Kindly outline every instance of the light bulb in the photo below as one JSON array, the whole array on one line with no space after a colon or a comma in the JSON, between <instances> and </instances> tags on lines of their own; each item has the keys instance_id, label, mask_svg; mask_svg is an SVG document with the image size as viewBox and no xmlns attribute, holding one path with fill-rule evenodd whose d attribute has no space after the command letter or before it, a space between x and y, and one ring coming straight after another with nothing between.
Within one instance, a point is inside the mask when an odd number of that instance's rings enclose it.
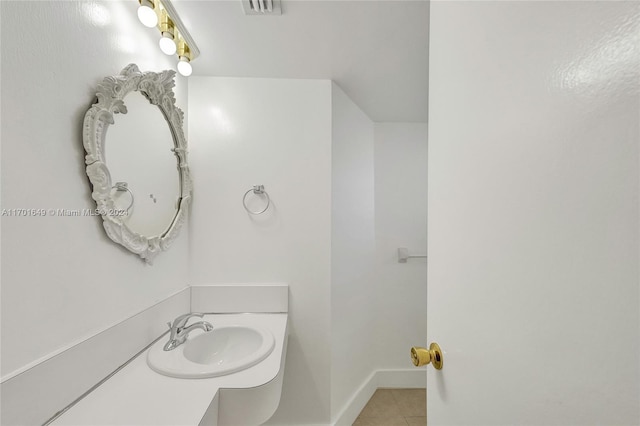
<instances>
[{"instance_id":1,"label":"light bulb","mask_svg":"<svg viewBox=\"0 0 640 426\"><path fill-rule=\"evenodd\" d=\"M179 61L177 65L177 68L180 74L186 77L190 76L192 73L192 67L190 63L188 58L181 56Z\"/></svg>"},{"instance_id":2,"label":"light bulb","mask_svg":"<svg viewBox=\"0 0 640 426\"><path fill-rule=\"evenodd\" d=\"M172 36L168 33L163 33L162 37L159 41L159 45L162 52L168 55L172 55L176 53L177 49L176 43L174 41Z\"/></svg>"},{"instance_id":3,"label":"light bulb","mask_svg":"<svg viewBox=\"0 0 640 426\"><path fill-rule=\"evenodd\" d=\"M157 26L158 22L158 17L156 13L153 8L153 4L148 0L143 0L137 12L140 22L147 27L153 28L153 27Z\"/></svg>"}]
</instances>

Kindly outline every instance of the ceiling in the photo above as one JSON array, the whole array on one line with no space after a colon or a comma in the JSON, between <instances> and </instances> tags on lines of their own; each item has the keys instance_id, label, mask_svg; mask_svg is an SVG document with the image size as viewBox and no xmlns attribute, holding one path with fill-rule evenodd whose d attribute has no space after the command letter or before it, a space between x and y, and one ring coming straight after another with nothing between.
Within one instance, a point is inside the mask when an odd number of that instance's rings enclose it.
<instances>
[{"instance_id":1,"label":"ceiling","mask_svg":"<svg viewBox=\"0 0 640 426\"><path fill-rule=\"evenodd\" d=\"M282 16L245 15L240 0L173 0L174 5L202 53L193 63L194 76L224 76L247 77L323 79L334 80L374 122L426 122L428 103L428 64L429 4L427 0L352 1L348 0L282 0Z\"/></svg>"}]
</instances>

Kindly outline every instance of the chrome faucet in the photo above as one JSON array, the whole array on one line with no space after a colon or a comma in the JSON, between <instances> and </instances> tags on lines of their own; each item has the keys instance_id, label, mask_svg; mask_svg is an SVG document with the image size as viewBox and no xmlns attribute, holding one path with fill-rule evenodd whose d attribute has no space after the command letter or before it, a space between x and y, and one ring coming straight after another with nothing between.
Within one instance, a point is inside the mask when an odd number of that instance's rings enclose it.
<instances>
[{"instance_id":1,"label":"chrome faucet","mask_svg":"<svg viewBox=\"0 0 640 426\"><path fill-rule=\"evenodd\" d=\"M202 318L205 314L201 313L190 313L179 316L175 319L173 323L169 322L167 323L170 329L170 337L168 342L164 346L164 350L167 351L173 350L185 342L189 333L195 329L201 329L207 332L212 330L213 326L207 321L199 321L190 325L191 326L185 327L188 320L193 317L198 317Z\"/></svg>"}]
</instances>

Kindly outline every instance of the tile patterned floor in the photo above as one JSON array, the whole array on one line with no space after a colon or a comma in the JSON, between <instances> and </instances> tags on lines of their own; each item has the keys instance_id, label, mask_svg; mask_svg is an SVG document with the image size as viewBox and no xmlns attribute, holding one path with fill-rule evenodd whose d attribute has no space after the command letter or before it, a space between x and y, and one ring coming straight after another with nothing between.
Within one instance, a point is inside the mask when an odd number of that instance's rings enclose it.
<instances>
[{"instance_id":1,"label":"tile patterned floor","mask_svg":"<svg viewBox=\"0 0 640 426\"><path fill-rule=\"evenodd\" d=\"M426 389L377 389L352 426L426 426Z\"/></svg>"}]
</instances>

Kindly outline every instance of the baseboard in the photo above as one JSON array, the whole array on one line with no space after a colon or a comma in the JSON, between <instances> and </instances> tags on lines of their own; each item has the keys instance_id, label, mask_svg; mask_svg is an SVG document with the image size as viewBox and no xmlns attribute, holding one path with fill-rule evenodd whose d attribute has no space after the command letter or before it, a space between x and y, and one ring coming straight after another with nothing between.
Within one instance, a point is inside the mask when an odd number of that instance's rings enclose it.
<instances>
[{"instance_id":1,"label":"baseboard","mask_svg":"<svg viewBox=\"0 0 640 426\"><path fill-rule=\"evenodd\" d=\"M374 371L362 384L352 396L346 405L336 419L332 424L334 426L351 426L371 397L377 388L377 372Z\"/></svg>"},{"instance_id":2,"label":"baseboard","mask_svg":"<svg viewBox=\"0 0 640 426\"><path fill-rule=\"evenodd\" d=\"M332 422L332 426L351 426L374 393L377 388L426 388L426 373L424 368L417 368L415 369L387 369L374 371L361 385L355 393L354 393L336 419Z\"/></svg>"},{"instance_id":3,"label":"baseboard","mask_svg":"<svg viewBox=\"0 0 640 426\"><path fill-rule=\"evenodd\" d=\"M407 369L380 370L376 371L377 383L377 388L426 388L426 367L421 368Z\"/></svg>"}]
</instances>

